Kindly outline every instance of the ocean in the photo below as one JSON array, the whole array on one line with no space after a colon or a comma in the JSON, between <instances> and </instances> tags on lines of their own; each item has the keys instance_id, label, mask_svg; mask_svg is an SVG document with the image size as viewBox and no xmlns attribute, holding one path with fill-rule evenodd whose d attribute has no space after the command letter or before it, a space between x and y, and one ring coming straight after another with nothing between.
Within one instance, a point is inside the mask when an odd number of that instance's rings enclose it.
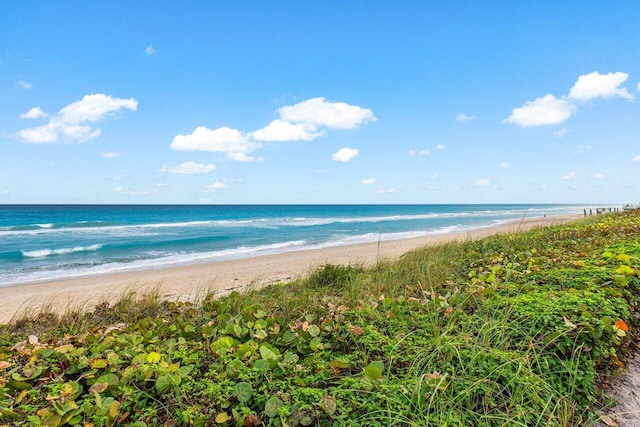
<instances>
[{"instance_id":1,"label":"ocean","mask_svg":"<svg viewBox=\"0 0 640 427\"><path fill-rule=\"evenodd\" d=\"M221 205L0 205L0 287L34 282L250 257L310 249L449 233L485 227L524 218L581 213L590 206L572 205Z\"/></svg>"}]
</instances>

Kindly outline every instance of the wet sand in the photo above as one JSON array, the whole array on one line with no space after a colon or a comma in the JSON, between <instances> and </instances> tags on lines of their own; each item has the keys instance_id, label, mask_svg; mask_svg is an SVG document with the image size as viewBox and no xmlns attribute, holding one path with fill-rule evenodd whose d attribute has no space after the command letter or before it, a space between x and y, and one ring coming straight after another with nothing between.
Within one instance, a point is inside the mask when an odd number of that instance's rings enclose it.
<instances>
[{"instance_id":1,"label":"wet sand","mask_svg":"<svg viewBox=\"0 0 640 427\"><path fill-rule=\"evenodd\" d=\"M495 234L505 234L577 220L582 215L569 215L527 219L495 226L462 232L427 236L418 238L377 242L294 252L250 258L157 269L51 281L5 287L0 288L0 323L7 323L13 316L26 310L36 310L45 304L56 310L63 311L71 307L90 307L101 301L113 301L127 291L142 293L158 288L162 297L169 300L189 300L207 292L214 292L219 295L249 287L258 287L270 284L289 281L306 276L316 268L328 264L369 266L383 260L394 260L410 250L447 241L477 239Z\"/></svg>"}]
</instances>

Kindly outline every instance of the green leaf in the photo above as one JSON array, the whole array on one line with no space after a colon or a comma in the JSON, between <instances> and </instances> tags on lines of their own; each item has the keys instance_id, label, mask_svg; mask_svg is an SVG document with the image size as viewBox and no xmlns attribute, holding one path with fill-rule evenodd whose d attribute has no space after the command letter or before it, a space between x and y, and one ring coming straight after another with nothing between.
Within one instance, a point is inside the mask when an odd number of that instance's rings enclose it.
<instances>
[{"instance_id":1,"label":"green leaf","mask_svg":"<svg viewBox=\"0 0 640 427\"><path fill-rule=\"evenodd\" d=\"M338 359L332 359L334 360L330 361L329 365L335 368L344 369L348 367L348 363L345 361Z\"/></svg>"},{"instance_id":2,"label":"green leaf","mask_svg":"<svg viewBox=\"0 0 640 427\"><path fill-rule=\"evenodd\" d=\"M119 383L119 379L117 375L113 373L109 373L103 375L98 378L89 391L93 392L95 391L99 393L108 389L112 389L118 387ZM106 384L106 388L102 387ZM99 388L102 391L98 391Z\"/></svg>"},{"instance_id":3,"label":"green leaf","mask_svg":"<svg viewBox=\"0 0 640 427\"><path fill-rule=\"evenodd\" d=\"M251 398L253 390L251 384L246 382L241 382L236 384L233 388L233 392L235 396L239 402L243 403L247 402Z\"/></svg>"},{"instance_id":4,"label":"green leaf","mask_svg":"<svg viewBox=\"0 0 640 427\"><path fill-rule=\"evenodd\" d=\"M172 383L168 375L163 375L158 377L155 383L155 387L159 394L164 394L169 391L172 386Z\"/></svg>"},{"instance_id":5,"label":"green leaf","mask_svg":"<svg viewBox=\"0 0 640 427\"><path fill-rule=\"evenodd\" d=\"M312 337L316 337L320 335L320 329L317 325L311 324L313 325L309 325L308 331L309 333Z\"/></svg>"},{"instance_id":6,"label":"green leaf","mask_svg":"<svg viewBox=\"0 0 640 427\"><path fill-rule=\"evenodd\" d=\"M14 380L10 380L7 384L9 387L18 390L28 390L32 389L32 385L26 382L22 381Z\"/></svg>"},{"instance_id":7,"label":"green leaf","mask_svg":"<svg viewBox=\"0 0 640 427\"><path fill-rule=\"evenodd\" d=\"M310 341L309 345L312 351L316 352L324 349L324 345L322 343L321 338L317 337L315 338L314 338Z\"/></svg>"},{"instance_id":8,"label":"green leaf","mask_svg":"<svg viewBox=\"0 0 640 427\"><path fill-rule=\"evenodd\" d=\"M384 366L379 360L372 362L364 368L364 375L368 378L373 381L381 379Z\"/></svg>"},{"instance_id":9,"label":"green leaf","mask_svg":"<svg viewBox=\"0 0 640 427\"><path fill-rule=\"evenodd\" d=\"M277 361L279 358L279 354L278 354L273 350L265 345L261 345L263 346L260 346L259 351L263 359Z\"/></svg>"},{"instance_id":10,"label":"green leaf","mask_svg":"<svg viewBox=\"0 0 640 427\"><path fill-rule=\"evenodd\" d=\"M259 371L264 372L269 371L270 369L270 364L268 360L264 359L259 359L254 362L253 368Z\"/></svg>"},{"instance_id":11,"label":"green leaf","mask_svg":"<svg viewBox=\"0 0 640 427\"><path fill-rule=\"evenodd\" d=\"M283 402L277 397L273 396L266 402L264 411L267 416L271 418L278 416L279 412L279 409L283 406Z\"/></svg>"}]
</instances>

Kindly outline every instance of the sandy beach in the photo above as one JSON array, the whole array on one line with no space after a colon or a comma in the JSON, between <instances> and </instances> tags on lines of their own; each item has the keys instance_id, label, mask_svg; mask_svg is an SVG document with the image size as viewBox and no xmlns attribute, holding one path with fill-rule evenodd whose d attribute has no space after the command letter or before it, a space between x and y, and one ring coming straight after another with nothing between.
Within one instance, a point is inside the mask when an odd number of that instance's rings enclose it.
<instances>
[{"instance_id":1,"label":"sandy beach","mask_svg":"<svg viewBox=\"0 0 640 427\"><path fill-rule=\"evenodd\" d=\"M413 249L446 241L476 239L495 234L505 234L577 220L582 215L569 215L528 219L464 232L425 236L420 238L377 242L294 252L250 258L157 269L18 285L0 288L0 323L6 323L16 314L48 304L55 310L64 310L70 307L90 307L100 301L110 301L129 291L143 293L158 287L163 298L171 300L186 300L194 298L204 292L214 292L219 295L251 286L257 287L280 282L284 282L303 277L318 267L327 264L346 264L368 266L382 260L392 260Z\"/></svg>"}]
</instances>

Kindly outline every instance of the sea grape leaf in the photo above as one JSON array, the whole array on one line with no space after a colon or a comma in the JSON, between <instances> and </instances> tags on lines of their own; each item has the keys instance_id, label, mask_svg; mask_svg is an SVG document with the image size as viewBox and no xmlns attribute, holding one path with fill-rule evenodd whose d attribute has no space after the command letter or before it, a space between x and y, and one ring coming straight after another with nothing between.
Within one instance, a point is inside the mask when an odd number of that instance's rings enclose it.
<instances>
[{"instance_id":1,"label":"sea grape leaf","mask_svg":"<svg viewBox=\"0 0 640 427\"><path fill-rule=\"evenodd\" d=\"M239 402L244 403L248 401L251 397L253 392L252 385L246 382L241 382L236 384L233 388L233 392L235 396Z\"/></svg>"},{"instance_id":2,"label":"sea grape leaf","mask_svg":"<svg viewBox=\"0 0 640 427\"><path fill-rule=\"evenodd\" d=\"M264 411L267 416L271 418L278 416L279 412L279 409L283 406L283 402L277 397L273 396L266 402L265 406L265 410Z\"/></svg>"},{"instance_id":3,"label":"sea grape leaf","mask_svg":"<svg viewBox=\"0 0 640 427\"><path fill-rule=\"evenodd\" d=\"M364 375L371 380L375 381L381 379L384 366L379 360L372 362L364 368Z\"/></svg>"},{"instance_id":4,"label":"sea grape leaf","mask_svg":"<svg viewBox=\"0 0 640 427\"><path fill-rule=\"evenodd\" d=\"M215 418L215 422L219 424L222 424L227 422L227 421L231 419L227 413L226 412L222 412L218 414L217 414Z\"/></svg>"},{"instance_id":5,"label":"sea grape leaf","mask_svg":"<svg viewBox=\"0 0 640 427\"><path fill-rule=\"evenodd\" d=\"M320 329L317 325L313 324L311 326L310 324L308 330L309 334L313 337L316 337L320 335Z\"/></svg>"}]
</instances>

